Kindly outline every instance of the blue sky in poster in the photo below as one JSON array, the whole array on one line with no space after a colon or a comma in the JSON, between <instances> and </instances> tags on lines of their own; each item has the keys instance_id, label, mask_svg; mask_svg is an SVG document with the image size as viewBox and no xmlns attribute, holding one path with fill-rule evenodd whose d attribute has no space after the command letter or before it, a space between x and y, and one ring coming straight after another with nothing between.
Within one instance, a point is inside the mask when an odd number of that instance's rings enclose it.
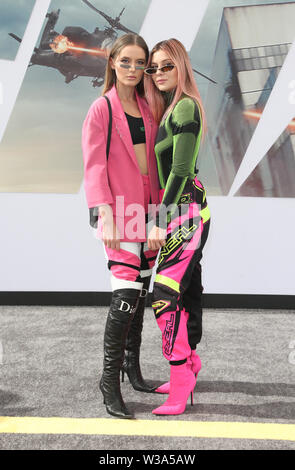
<instances>
[{"instance_id":1,"label":"blue sky in poster","mask_svg":"<svg viewBox=\"0 0 295 470\"><path fill-rule=\"evenodd\" d=\"M19 47L19 43L8 35L8 33L13 32L20 37L22 37L25 31L27 23L36 0L1 0L0 5L0 59L14 60Z\"/></svg>"}]
</instances>

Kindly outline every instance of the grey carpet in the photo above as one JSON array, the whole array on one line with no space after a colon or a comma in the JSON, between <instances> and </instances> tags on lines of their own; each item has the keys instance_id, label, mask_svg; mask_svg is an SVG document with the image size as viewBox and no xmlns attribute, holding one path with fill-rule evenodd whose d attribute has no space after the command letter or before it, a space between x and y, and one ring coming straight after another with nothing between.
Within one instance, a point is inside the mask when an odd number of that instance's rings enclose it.
<instances>
[{"instance_id":1,"label":"grey carpet","mask_svg":"<svg viewBox=\"0 0 295 470\"><path fill-rule=\"evenodd\" d=\"M107 311L107 307L24 307L0 306L0 339L3 353L0 368L0 416L79 417L111 418L105 411L98 385L102 366L102 338ZM175 420L295 423L295 365L290 355L293 350L289 347L295 339L295 311L208 310L204 311L204 329L202 341L198 348L203 364L196 387L194 407L187 406L186 414L164 418ZM37 435L0 434L0 449L195 449L295 449L295 442L225 439L210 439L124 436ZM160 333L154 319L152 309L148 308L146 312L141 356L142 370L146 379L160 383L169 379L169 365L162 355ZM136 392L126 380L122 386L122 393L128 406L135 414L138 419L162 420L150 411L164 401L164 396Z\"/></svg>"}]
</instances>

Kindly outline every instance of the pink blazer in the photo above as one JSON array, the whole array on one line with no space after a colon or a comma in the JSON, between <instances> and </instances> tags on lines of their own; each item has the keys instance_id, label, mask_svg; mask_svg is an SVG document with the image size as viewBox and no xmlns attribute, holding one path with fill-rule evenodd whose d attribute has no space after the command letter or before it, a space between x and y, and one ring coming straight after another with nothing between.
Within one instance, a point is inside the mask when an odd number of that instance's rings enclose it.
<instances>
[{"instance_id":1,"label":"pink blazer","mask_svg":"<svg viewBox=\"0 0 295 470\"><path fill-rule=\"evenodd\" d=\"M82 144L84 167L84 185L88 208L106 204L111 205L114 214L116 214L116 196L124 196L124 214L128 205L136 203L144 207L144 188L126 116L114 85L106 94L111 102L113 121L110 148L108 162L106 158L106 147L108 128L108 105L104 98L100 97L92 103L83 124L82 135ZM139 96L136 91L136 99L144 122L146 139L147 159L151 190L152 204L159 204L159 187L158 174L154 149L157 127L145 99ZM131 219L127 217L125 223Z\"/></svg>"}]
</instances>

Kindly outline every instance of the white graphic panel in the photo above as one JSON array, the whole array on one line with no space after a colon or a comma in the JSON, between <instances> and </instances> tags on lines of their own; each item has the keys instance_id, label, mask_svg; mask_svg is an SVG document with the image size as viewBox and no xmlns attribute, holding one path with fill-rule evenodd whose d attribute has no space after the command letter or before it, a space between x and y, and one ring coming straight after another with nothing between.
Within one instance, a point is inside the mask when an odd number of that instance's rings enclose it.
<instances>
[{"instance_id":1,"label":"white graphic panel","mask_svg":"<svg viewBox=\"0 0 295 470\"><path fill-rule=\"evenodd\" d=\"M172 0L153 0L151 3L143 24L140 33L145 39L150 49L158 42L172 37L181 41L188 52L190 50L197 34L210 0L187 0L184 2Z\"/></svg>"}]
</instances>

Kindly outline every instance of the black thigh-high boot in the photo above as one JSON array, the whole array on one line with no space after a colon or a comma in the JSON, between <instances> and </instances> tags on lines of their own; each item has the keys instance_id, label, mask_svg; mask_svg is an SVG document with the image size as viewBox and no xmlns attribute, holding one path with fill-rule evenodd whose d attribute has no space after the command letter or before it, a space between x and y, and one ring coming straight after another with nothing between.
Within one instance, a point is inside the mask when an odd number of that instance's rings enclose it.
<instances>
[{"instance_id":1,"label":"black thigh-high boot","mask_svg":"<svg viewBox=\"0 0 295 470\"><path fill-rule=\"evenodd\" d=\"M121 394L120 385L120 371L123 359L126 339L131 320L132 320L140 292L140 290L130 288L126 289L120 289L113 291L112 300L106 323L104 338L104 359L103 372L100 384L100 389L104 397L104 402L107 412L112 415L121 418L133 418L133 416L126 407Z\"/></svg>"},{"instance_id":2,"label":"black thigh-high boot","mask_svg":"<svg viewBox=\"0 0 295 470\"><path fill-rule=\"evenodd\" d=\"M133 318L131 322L126 342L125 351L125 356L122 367L122 381L124 381L124 372L126 372L131 383L134 389L138 391L150 393L154 392L157 387L156 385L150 385L146 383L142 376L139 358L143 325L144 311L148 294L151 276L142 278L143 286L137 307Z\"/></svg>"}]
</instances>

